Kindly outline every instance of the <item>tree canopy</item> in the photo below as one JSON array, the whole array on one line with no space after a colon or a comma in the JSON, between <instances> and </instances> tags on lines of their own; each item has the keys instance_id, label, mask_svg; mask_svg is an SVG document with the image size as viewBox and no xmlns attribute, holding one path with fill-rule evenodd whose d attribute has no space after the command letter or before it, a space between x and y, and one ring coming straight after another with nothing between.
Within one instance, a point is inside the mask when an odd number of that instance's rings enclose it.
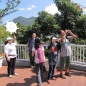
<instances>
[{"instance_id":1,"label":"tree canopy","mask_svg":"<svg viewBox=\"0 0 86 86\"><path fill-rule=\"evenodd\" d=\"M59 23L59 24L61 28L61 29L66 30L64 29L69 29L73 30L76 24L82 13L82 10L78 4L76 3L71 2L71 0L54 0L55 3L57 7L61 14L59 15L55 15L56 18Z\"/></svg>"},{"instance_id":2,"label":"tree canopy","mask_svg":"<svg viewBox=\"0 0 86 86\"><path fill-rule=\"evenodd\" d=\"M60 13L61 14L56 13L55 15L52 15L44 11L42 11L38 13L38 17L36 19L34 23L28 26L22 25L24 24L18 23L17 25L19 29L17 31L17 39L19 43L21 43L26 44L26 43L31 36L32 32L35 32L39 38L40 37L43 41L47 41L49 38L49 36L53 34L54 32L54 34L58 34L58 31L62 29L65 30L65 29L69 29L77 35L77 38L75 42L73 43L85 43L85 41L84 41L86 38L85 39L86 35L86 14L83 14L83 10L79 4L72 2L70 1L72 0L53 0L55 3ZM3 17L2 15L1 19ZM17 6L19 3L16 5ZM8 12L9 14L9 11Z\"/></svg>"},{"instance_id":3,"label":"tree canopy","mask_svg":"<svg viewBox=\"0 0 86 86\"><path fill-rule=\"evenodd\" d=\"M43 40L43 37L46 41L46 36L48 36L54 33L56 34L59 28L59 26L56 22L53 15L50 14L44 11L40 12L39 11L38 15L37 19L36 19L34 24L32 26L32 30L37 33L37 36L41 37Z\"/></svg>"},{"instance_id":4,"label":"tree canopy","mask_svg":"<svg viewBox=\"0 0 86 86\"><path fill-rule=\"evenodd\" d=\"M5 42L7 37L11 36L11 34L7 31L6 30L4 26L0 26L0 44L4 43Z\"/></svg>"},{"instance_id":5,"label":"tree canopy","mask_svg":"<svg viewBox=\"0 0 86 86\"><path fill-rule=\"evenodd\" d=\"M73 31L79 38L85 39L86 35L86 15L83 14L83 10L81 6L79 4L75 3L70 0L54 0L55 3L57 7L61 14L55 14L55 18L56 20L59 24L61 28L61 29L66 30L64 29L69 29Z\"/></svg>"},{"instance_id":6,"label":"tree canopy","mask_svg":"<svg viewBox=\"0 0 86 86\"><path fill-rule=\"evenodd\" d=\"M6 5L6 7L1 9L0 10L0 20L7 15L9 15L9 14L14 12L18 10L16 9L15 8L19 5L20 1L21 0L7 0ZM1 0L0 0L1 3L3 1Z\"/></svg>"}]
</instances>

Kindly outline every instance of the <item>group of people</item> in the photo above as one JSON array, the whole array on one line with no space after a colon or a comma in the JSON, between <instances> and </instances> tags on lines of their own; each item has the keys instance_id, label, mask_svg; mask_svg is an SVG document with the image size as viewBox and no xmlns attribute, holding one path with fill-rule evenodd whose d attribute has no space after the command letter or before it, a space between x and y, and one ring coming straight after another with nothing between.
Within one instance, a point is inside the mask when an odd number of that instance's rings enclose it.
<instances>
[{"instance_id":1,"label":"group of people","mask_svg":"<svg viewBox=\"0 0 86 86\"><path fill-rule=\"evenodd\" d=\"M69 72L70 65L71 53L72 55L71 46L70 44L73 38L74 40L76 37L76 35L71 32L73 31L69 30L61 30L58 32L61 37L61 39L59 39L55 36L52 36L50 42L48 46L49 51L50 51L48 59L49 67L49 69L47 79L47 83L50 84L50 80L53 79L51 80L56 80L56 78L54 76L54 72L56 64L56 60L58 60L58 52L60 52L60 67L59 65L60 71L60 77L64 79L65 79L65 77L63 73L64 68L66 70L65 75L70 76L71 76ZM26 51L29 51L30 62L31 68L35 68L37 77L37 86L42 86L43 72L43 67L46 60L45 61L45 56L44 47L42 45L43 42L39 39L41 38L36 37L36 33L32 33L32 38L29 39L27 43ZM12 74L17 75L19 74L15 73L15 64L16 54L17 56L16 51L16 47L13 47L16 45L16 38L14 35L14 41L15 43L12 43L12 39L10 38L7 39L8 43L5 45L4 50L8 65L8 76L11 77L12 77ZM67 36L68 33L71 36ZM41 60L39 62L39 56ZM43 60L42 58L43 56Z\"/></svg>"},{"instance_id":2,"label":"group of people","mask_svg":"<svg viewBox=\"0 0 86 86\"><path fill-rule=\"evenodd\" d=\"M71 32L73 31L69 30L67 30L63 31L65 30L61 30L58 32L61 37L61 39L59 39L55 36L52 36L50 42L50 44L48 46L49 51L50 51L48 59L49 65L49 69L47 79L47 83L50 84L50 81L51 79L56 80L56 78L54 76L54 72L57 60L56 62L57 59L58 61L58 52L60 52L60 77L64 79L65 79L65 77L63 73L64 68L66 70L65 75L67 76L71 76L69 72L70 64L71 57L72 53L71 46L70 44L72 40L76 38L76 35ZM39 61L35 58L38 58L37 50L40 46L44 47L41 45L41 40L38 38L36 38L36 33L33 33L32 36L32 42L30 38L27 44L27 50L30 49L29 52L31 67L32 68L34 68L34 64L35 62L35 66L37 78L37 82L38 86L41 86L42 82L42 78L43 70L44 63L39 64L39 63L36 62ZM69 34L71 36L66 36ZM43 51L44 53L44 49L43 47Z\"/></svg>"}]
</instances>

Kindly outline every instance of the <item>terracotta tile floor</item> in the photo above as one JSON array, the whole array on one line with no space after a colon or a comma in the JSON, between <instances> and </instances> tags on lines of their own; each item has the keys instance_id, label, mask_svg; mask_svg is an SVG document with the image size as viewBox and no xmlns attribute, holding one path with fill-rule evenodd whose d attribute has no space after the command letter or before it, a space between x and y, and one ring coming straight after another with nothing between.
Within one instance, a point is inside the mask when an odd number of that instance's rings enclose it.
<instances>
[{"instance_id":1,"label":"terracotta tile floor","mask_svg":"<svg viewBox=\"0 0 86 86\"><path fill-rule=\"evenodd\" d=\"M37 86L36 81L36 76L34 72L31 68L27 67L18 67L17 66L16 71L19 75L18 76L14 76L11 78L10 79L7 75L7 66L2 66L0 69L0 86ZM51 81L50 85L49 83L48 85L46 81L47 81L47 72L44 73L43 81L42 86L86 86L86 72L82 71L78 71L78 70L71 69L70 71L71 75L71 77L67 77L66 75L66 79L63 79L59 77L59 71L55 70L55 77L58 79L56 81L52 80Z\"/></svg>"}]
</instances>

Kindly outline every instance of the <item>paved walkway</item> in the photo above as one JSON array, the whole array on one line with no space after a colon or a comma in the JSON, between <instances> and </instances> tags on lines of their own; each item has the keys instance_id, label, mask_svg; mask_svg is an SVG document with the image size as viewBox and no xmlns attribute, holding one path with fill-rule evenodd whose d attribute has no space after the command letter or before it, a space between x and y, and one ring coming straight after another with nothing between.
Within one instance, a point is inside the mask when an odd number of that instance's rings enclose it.
<instances>
[{"instance_id":1,"label":"paved walkway","mask_svg":"<svg viewBox=\"0 0 86 86\"><path fill-rule=\"evenodd\" d=\"M36 83L36 76L33 70L27 67L17 67L16 70L16 72L20 75L16 76L11 77L13 78L8 78L7 75L7 66L2 66L0 69L0 86L37 86ZM71 69L70 71L71 75L71 77L67 77L66 75L66 79L63 79L57 76L59 76L59 71L56 70L55 73L55 77L58 79L56 81L52 80L51 79L51 83L49 84L45 81L47 81L47 72L44 73L44 76L42 86L86 86L86 72L82 71L75 70Z\"/></svg>"}]
</instances>

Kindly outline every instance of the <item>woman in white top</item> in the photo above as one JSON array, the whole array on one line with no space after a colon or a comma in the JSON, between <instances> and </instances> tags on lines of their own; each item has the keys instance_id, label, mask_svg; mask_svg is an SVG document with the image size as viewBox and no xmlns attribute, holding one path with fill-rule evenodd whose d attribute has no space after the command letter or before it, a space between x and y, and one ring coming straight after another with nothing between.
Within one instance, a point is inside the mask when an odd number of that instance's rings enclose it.
<instances>
[{"instance_id":1,"label":"woman in white top","mask_svg":"<svg viewBox=\"0 0 86 86\"><path fill-rule=\"evenodd\" d=\"M7 39L7 43L4 47L4 51L7 62L8 66L8 70L7 68L8 72L8 75L11 79L13 74L15 75L19 75L16 73L15 72L15 65L17 53L16 52L16 47L17 43L15 34L13 34L14 38L14 43L12 42L13 40L13 38L9 37Z\"/></svg>"}]
</instances>

